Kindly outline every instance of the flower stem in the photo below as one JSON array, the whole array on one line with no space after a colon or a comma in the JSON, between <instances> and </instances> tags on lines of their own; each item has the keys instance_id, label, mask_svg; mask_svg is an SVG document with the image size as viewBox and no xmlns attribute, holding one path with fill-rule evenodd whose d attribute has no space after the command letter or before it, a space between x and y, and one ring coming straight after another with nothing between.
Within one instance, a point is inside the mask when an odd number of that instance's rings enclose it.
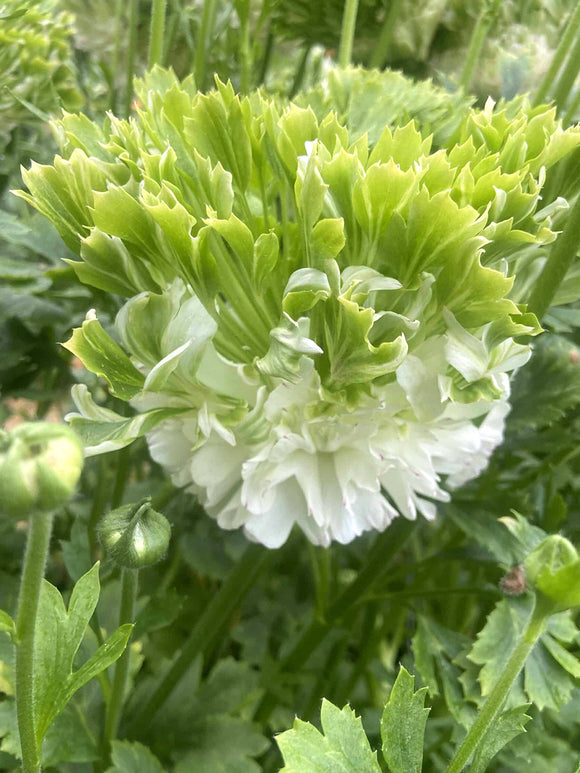
<instances>
[{"instance_id":1,"label":"flower stem","mask_svg":"<svg viewBox=\"0 0 580 773\"><path fill-rule=\"evenodd\" d=\"M399 12L402 0L391 0L384 19L379 39L374 50L369 63L370 67L382 69L386 62L394 28Z\"/></svg>"},{"instance_id":2,"label":"flower stem","mask_svg":"<svg viewBox=\"0 0 580 773\"><path fill-rule=\"evenodd\" d=\"M163 53L164 33L166 10L166 0L153 0L151 20L149 46L148 65L148 69L152 69L156 65L163 65Z\"/></svg>"},{"instance_id":3,"label":"flower stem","mask_svg":"<svg viewBox=\"0 0 580 773\"><path fill-rule=\"evenodd\" d=\"M554 91L554 100L558 107L559 111L563 110L569 95L580 69L580 34L578 34L564 68L560 75Z\"/></svg>"},{"instance_id":4,"label":"flower stem","mask_svg":"<svg viewBox=\"0 0 580 773\"><path fill-rule=\"evenodd\" d=\"M309 56L311 49L310 45L306 44L300 57L291 87L288 95L291 100L300 89L305 75Z\"/></svg>"},{"instance_id":5,"label":"flower stem","mask_svg":"<svg viewBox=\"0 0 580 773\"><path fill-rule=\"evenodd\" d=\"M258 545L251 545L246 550L222 586L219 592L213 597L196 623L181 651L179 656L149 700L135 718L132 729L135 734L144 731L198 655L207 650L219 636L237 606L253 586L273 552Z\"/></svg>"},{"instance_id":6,"label":"flower stem","mask_svg":"<svg viewBox=\"0 0 580 773\"><path fill-rule=\"evenodd\" d=\"M493 0L490 6L485 2L472 33L466 58L459 81L459 85L467 92L469 91L480 54L486 37L494 20L496 14L500 6L500 0Z\"/></svg>"},{"instance_id":7,"label":"flower stem","mask_svg":"<svg viewBox=\"0 0 580 773\"><path fill-rule=\"evenodd\" d=\"M556 293L580 247L580 197L579 195L568 217L562 233L552 247L549 257L536 282L528 304L528 309L534 313L540 320L548 309Z\"/></svg>"},{"instance_id":8,"label":"flower stem","mask_svg":"<svg viewBox=\"0 0 580 773\"><path fill-rule=\"evenodd\" d=\"M217 8L217 0L204 0L202 18L197 41L194 60L194 70L196 86L201 91L205 90L206 73L207 65L206 56L209 45L211 41Z\"/></svg>"},{"instance_id":9,"label":"flower stem","mask_svg":"<svg viewBox=\"0 0 580 773\"><path fill-rule=\"evenodd\" d=\"M356 25L356 21L358 8L358 0L346 0L343 17L338 59L340 67L346 67L351 63L353 43Z\"/></svg>"},{"instance_id":10,"label":"flower stem","mask_svg":"<svg viewBox=\"0 0 580 773\"><path fill-rule=\"evenodd\" d=\"M111 71L109 98L109 104L110 110L114 113L116 109L116 101L117 97L116 88L120 57L121 42L122 18L124 3L120 0L116 0L115 8L114 27L114 44L113 59Z\"/></svg>"},{"instance_id":11,"label":"flower stem","mask_svg":"<svg viewBox=\"0 0 580 773\"><path fill-rule=\"evenodd\" d=\"M578 88L574 97L571 101L568 110L564 116L563 121L564 125L568 125L571 124L577 112L580 107L580 88Z\"/></svg>"},{"instance_id":12,"label":"flower stem","mask_svg":"<svg viewBox=\"0 0 580 773\"><path fill-rule=\"evenodd\" d=\"M366 593L385 572L413 531L414 523L403 518L399 518L383 533L377 539L367 558L364 566L355 579L328 608L324 619L315 617L299 638L290 652L281 662L279 668L279 673L298 671L321 644L336 622L345 616L357 604L359 597ZM254 720L265 724L277 704L277 697L272 691L266 691L255 712Z\"/></svg>"},{"instance_id":13,"label":"flower stem","mask_svg":"<svg viewBox=\"0 0 580 773\"><path fill-rule=\"evenodd\" d=\"M129 35L127 59L126 80L125 107L125 117L130 116L133 96L133 80L134 76L137 39L139 0L130 0L129 11Z\"/></svg>"},{"instance_id":14,"label":"flower stem","mask_svg":"<svg viewBox=\"0 0 580 773\"><path fill-rule=\"evenodd\" d=\"M507 662L500 677L488 697L482 709L447 769L445 773L460 773L483 738L487 730L500 711L511 687L523 667L530 652L545 629L547 620L552 610L537 602L525 630Z\"/></svg>"},{"instance_id":15,"label":"flower stem","mask_svg":"<svg viewBox=\"0 0 580 773\"><path fill-rule=\"evenodd\" d=\"M111 742L116 738L121 716L125 696L130 660L130 648L128 644L123 653L116 663L112 689L106 713L104 734L105 752L108 757ZM138 570L122 569L122 581L121 600L119 616L119 626L134 622L138 583Z\"/></svg>"},{"instance_id":16,"label":"flower stem","mask_svg":"<svg viewBox=\"0 0 580 773\"><path fill-rule=\"evenodd\" d=\"M580 3L578 3L574 11L572 12L564 33L553 57L551 64L542 81L535 95L533 105L536 106L545 101L553 85L555 79L566 57L580 27Z\"/></svg>"},{"instance_id":17,"label":"flower stem","mask_svg":"<svg viewBox=\"0 0 580 773\"><path fill-rule=\"evenodd\" d=\"M29 529L20 590L16 628L16 707L22 754L23 773L37 773L40 769L40 750L36 735L34 711L34 649L36 620L40 595L52 529L53 514L34 514L29 521Z\"/></svg>"}]
</instances>

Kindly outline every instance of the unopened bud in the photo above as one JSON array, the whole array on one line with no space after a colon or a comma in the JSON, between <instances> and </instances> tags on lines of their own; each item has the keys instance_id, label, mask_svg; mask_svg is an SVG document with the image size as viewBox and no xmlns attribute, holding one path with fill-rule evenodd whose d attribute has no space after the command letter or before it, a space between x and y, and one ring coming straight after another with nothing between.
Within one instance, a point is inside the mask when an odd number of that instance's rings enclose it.
<instances>
[{"instance_id":1,"label":"unopened bud","mask_svg":"<svg viewBox=\"0 0 580 773\"><path fill-rule=\"evenodd\" d=\"M100 542L107 553L118 566L128 569L141 569L156 563L163 558L168 548L171 532L171 526L166 518L152 508L149 499L140 503L122 506L109 512L102 518L98 528Z\"/></svg>"},{"instance_id":2,"label":"unopened bud","mask_svg":"<svg viewBox=\"0 0 580 773\"><path fill-rule=\"evenodd\" d=\"M560 535L551 535L542 541L538 547L528 555L524 564L528 580L531 586L550 602L555 611L562 611L580 604L580 562L578 553L572 543Z\"/></svg>"},{"instance_id":3,"label":"unopened bud","mask_svg":"<svg viewBox=\"0 0 580 773\"><path fill-rule=\"evenodd\" d=\"M80 440L73 430L65 425L42 422L32 422L18 425L10 433L0 433L0 512L15 518L24 518L36 511L50 511L66 503L76 488L83 466L83 448Z\"/></svg>"}]
</instances>

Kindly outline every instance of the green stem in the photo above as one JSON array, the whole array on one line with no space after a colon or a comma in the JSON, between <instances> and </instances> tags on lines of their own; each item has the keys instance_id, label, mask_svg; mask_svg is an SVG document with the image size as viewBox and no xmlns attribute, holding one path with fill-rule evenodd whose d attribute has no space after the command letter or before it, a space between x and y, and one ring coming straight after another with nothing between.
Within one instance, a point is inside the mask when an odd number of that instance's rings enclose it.
<instances>
[{"instance_id":1,"label":"green stem","mask_svg":"<svg viewBox=\"0 0 580 773\"><path fill-rule=\"evenodd\" d=\"M135 718L133 726L134 733L138 734L144 731L198 655L209 649L220 635L235 609L252 587L272 554L260 545L251 545L247 549L218 592L211 600L194 626L179 656L149 700Z\"/></svg>"},{"instance_id":2,"label":"green stem","mask_svg":"<svg viewBox=\"0 0 580 773\"><path fill-rule=\"evenodd\" d=\"M388 57L390 45L395 24L399 13L402 0L391 0L383 22L380 36L372 55L369 64L370 68L383 68Z\"/></svg>"},{"instance_id":3,"label":"green stem","mask_svg":"<svg viewBox=\"0 0 580 773\"><path fill-rule=\"evenodd\" d=\"M292 99L301 88L305 73L311 48L311 45L306 45L300 58L298 65L289 94L289 99Z\"/></svg>"},{"instance_id":4,"label":"green stem","mask_svg":"<svg viewBox=\"0 0 580 773\"><path fill-rule=\"evenodd\" d=\"M579 87L573 99L571 100L570 105L565 115L564 114L563 122L565 126L571 124L577 112L580 107L580 87Z\"/></svg>"},{"instance_id":5,"label":"green stem","mask_svg":"<svg viewBox=\"0 0 580 773\"><path fill-rule=\"evenodd\" d=\"M538 89L534 98L533 105L536 106L545 101L553 85L555 79L566 57L580 27L580 1L570 16L564 33L553 57L551 64Z\"/></svg>"},{"instance_id":6,"label":"green stem","mask_svg":"<svg viewBox=\"0 0 580 773\"><path fill-rule=\"evenodd\" d=\"M133 94L133 79L135 75L135 66L137 39L138 24L139 0L130 0L129 11L129 35L127 59L126 80L125 107L125 117L130 116Z\"/></svg>"},{"instance_id":7,"label":"green stem","mask_svg":"<svg viewBox=\"0 0 580 773\"><path fill-rule=\"evenodd\" d=\"M125 698L130 661L130 646L128 645L116 664L112 689L106 713L104 734L105 752L108 757L111 742L116 738ZM138 583L138 570L122 569L122 581L121 600L119 616L119 626L134 622Z\"/></svg>"},{"instance_id":8,"label":"green stem","mask_svg":"<svg viewBox=\"0 0 580 773\"><path fill-rule=\"evenodd\" d=\"M52 530L53 514L34 514L29 520L29 529L20 589L16 630L16 707L22 754L22 765L23 773L37 773L40 769L40 745L36 736L34 709L34 651L36 622L39 600Z\"/></svg>"},{"instance_id":9,"label":"green stem","mask_svg":"<svg viewBox=\"0 0 580 773\"><path fill-rule=\"evenodd\" d=\"M269 70L274 43L274 35L270 27L267 35L263 54L257 79L257 85L263 85Z\"/></svg>"},{"instance_id":10,"label":"green stem","mask_svg":"<svg viewBox=\"0 0 580 773\"><path fill-rule=\"evenodd\" d=\"M279 664L279 673L299 671L322 642L335 624L355 607L360 596L366 593L384 574L414 529L414 523L403 518L398 518L384 533L380 534L368 555L364 566L355 579L328 608L324 620L315 617L299 638L290 652ZM271 691L266 691L255 712L254 720L260 723L265 723L277 705L277 696Z\"/></svg>"},{"instance_id":11,"label":"green stem","mask_svg":"<svg viewBox=\"0 0 580 773\"><path fill-rule=\"evenodd\" d=\"M570 92L573 86L580 69L580 34L578 34L565 66L559 77L554 93L554 99L560 111L564 108Z\"/></svg>"},{"instance_id":12,"label":"green stem","mask_svg":"<svg viewBox=\"0 0 580 773\"><path fill-rule=\"evenodd\" d=\"M151 20L149 46L148 69L152 69L156 65L163 65L163 50L164 34L166 11L166 0L153 0Z\"/></svg>"},{"instance_id":13,"label":"green stem","mask_svg":"<svg viewBox=\"0 0 580 773\"><path fill-rule=\"evenodd\" d=\"M540 320L548 309L556 293L580 247L580 197L579 195L568 217L562 233L558 238L551 250L549 257L536 282L528 304L528 309L535 313Z\"/></svg>"},{"instance_id":14,"label":"green stem","mask_svg":"<svg viewBox=\"0 0 580 773\"><path fill-rule=\"evenodd\" d=\"M201 92L205 89L206 74L207 64L206 57L208 45L211 41L217 7L217 0L205 0L203 10L202 18L197 41L194 60L194 70L196 85Z\"/></svg>"},{"instance_id":15,"label":"green stem","mask_svg":"<svg viewBox=\"0 0 580 773\"><path fill-rule=\"evenodd\" d=\"M340 67L347 67L351 63L353 43L356 25L356 21L358 8L358 0L346 0L343 16L338 61Z\"/></svg>"},{"instance_id":16,"label":"green stem","mask_svg":"<svg viewBox=\"0 0 580 773\"><path fill-rule=\"evenodd\" d=\"M115 509L120 506L122 502L127 480L131 450L131 446L127 446L118 452L114 486L111 498L110 508Z\"/></svg>"},{"instance_id":17,"label":"green stem","mask_svg":"<svg viewBox=\"0 0 580 773\"><path fill-rule=\"evenodd\" d=\"M489 727L499 713L511 687L523 667L530 652L545 629L547 620L551 613L551 609L547 612L544 606L537 602L525 630L521 638L509 658L500 677L489 695L478 716L456 753L445 773L460 773L483 738Z\"/></svg>"},{"instance_id":18,"label":"green stem","mask_svg":"<svg viewBox=\"0 0 580 773\"><path fill-rule=\"evenodd\" d=\"M110 80L109 101L110 110L115 114L116 108L116 102L117 94L116 90L117 82L117 74L119 66L121 45L122 15L124 4L121 0L116 0L115 8L114 27L115 32L113 57Z\"/></svg>"},{"instance_id":19,"label":"green stem","mask_svg":"<svg viewBox=\"0 0 580 773\"><path fill-rule=\"evenodd\" d=\"M500 6L500 0L494 0L493 4L489 8L485 3L472 33L470 42L466 58L460 78L459 85L463 88L465 92L469 91L480 54L486 37L494 20L495 15Z\"/></svg>"},{"instance_id":20,"label":"green stem","mask_svg":"<svg viewBox=\"0 0 580 773\"><path fill-rule=\"evenodd\" d=\"M241 77L241 94L249 94L251 84L252 54L250 40L250 35L249 12L240 19L241 32L240 45Z\"/></svg>"}]
</instances>

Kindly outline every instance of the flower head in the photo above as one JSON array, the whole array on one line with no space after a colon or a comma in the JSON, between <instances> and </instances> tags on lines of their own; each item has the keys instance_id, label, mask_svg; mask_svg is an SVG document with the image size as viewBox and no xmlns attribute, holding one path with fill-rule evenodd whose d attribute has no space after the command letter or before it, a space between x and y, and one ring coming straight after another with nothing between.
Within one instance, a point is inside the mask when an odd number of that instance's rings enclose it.
<instances>
[{"instance_id":1,"label":"flower head","mask_svg":"<svg viewBox=\"0 0 580 773\"><path fill-rule=\"evenodd\" d=\"M521 247L552 241L549 214L536 212L546 169L580 143L578 130L562 131L551 112L521 103L466 113L452 140L439 149L413 122L384 130L372 145L364 133L353 140L333 110L318 118L311 108L269 100L257 93L240 101L228 84L205 96L158 68L139 87L143 110L130 122L110 118L103 129L73 115L59 122L66 158L57 158L53 167L34 166L25 175L32 203L51 218L82 261L71 263L82 281L129 298L116 319L117 342L105 332L92 312L66 345L93 371L107 380L112 394L133 404L137 415L127 419L95 404L83 386L73 392L80 413L69 417L91 453L112 450L146 434L153 458L167 468L176 484L192 489L223 528L245 527L246 535L273 548L283 543L296 523L314 543L347 542L368 529L385 529L395 516L434 518L437 502L449 499L449 489L480 473L501 438L509 393L509 373L527 360L530 350L514 338L539 332L536 318L509 298Z\"/></svg>"}]
</instances>

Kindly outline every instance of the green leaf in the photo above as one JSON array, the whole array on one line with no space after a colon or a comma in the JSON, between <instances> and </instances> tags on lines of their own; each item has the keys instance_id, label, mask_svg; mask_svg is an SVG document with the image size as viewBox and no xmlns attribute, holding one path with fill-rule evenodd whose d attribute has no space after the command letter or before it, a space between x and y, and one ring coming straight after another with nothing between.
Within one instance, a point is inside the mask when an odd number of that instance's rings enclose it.
<instances>
[{"instance_id":1,"label":"green leaf","mask_svg":"<svg viewBox=\"0 0 580 773\"><path fill-rule=\"evenodd\" d=\"M381 726L382 747L383 755L392 773L421 773L425 727L430 709L424 707L427 688L423 688L414 693L414 676L410 675L402 665L382 715Z\"/></svg>"},{"instance_id":2,"label":"green leaf","mask_svg":"<svg viewBox=\"0 0 580 773\"><path fill-rule=\"evenodd\" d=\"M498 752L512 740L525 731L525 726L532 718L525 713L529 707L529 703L506 711L495 719L488 728L474 755L472 763L469 769L469 773L483 773L488 769L488 765Z\"/></svg>"},{"instance_id":3,"label":"green leaf","mask_svg":"<svg viewBox=\"0 0 580 773\"><path fill-rule=\"evenodd\" d=\"M81 328L75 329L70 339L63 346L80 358L87 369L106 380L110 387L113 394L123 400L129 400L137 394L143 387L145 378L133 365L128 357L121 348L104 330L93 313L89 312L86 319Z\"/></svg>"},{"instance_id":4,"label":"green leaf","mask_svg":"<svg viewBox=\"0 0 580 773\"><path fill-rule=\"evenodd\" d=\"M112 766L108 768L107 773L163 773L163 768L158 760L147 747L142 744L137 742L121 741L113 741L111 756Z\"/></svg>"},{"instance_id":5,"label":"green leaf","mask_svg":"<svg viewBox=\"0 0 580 773\"><path fill-rule=\"evenodd\" d=\"M14 622L12 618L4 611L0 609L0 632L6 632L13 638L16 632L16 627Z\"/></svg>"},{"instance_id":6,"label":"green leaf","mask_svg":"<svg viewBox=\"0 0 580 773\"><path fill-rule=\"evenodd\" d=\"M362 726L362 722L348 705L341 710L325 699L322 704L321 714L322 734L310 723L296 719L293 728L275 737L285 762L284 773L334 773L338 770L348 773L379 773L380 769L377 759L376 752L372 751Z\"/></svg>"},{"instance_id":7,"label":"green leaf","mask_svg":"<svg viewBox=\"0 0 580 773\"><path fill-rule=\"evenodd\" d=\"M526 697L541 709L547 707L557 710L568 701L574 687L574 680L580 673L580 661L560 644L558 640L570 641L570 633L567 629L571 622L567 614L552 616L545 632L530 653L523 670L523 686ZM478 679L483 697L490 693L499 678L508 659L521 637L532 609L533 599L529 594L523 597L504 599L498 603L488 618L468 656L470 661L482 666ZM516 686L512 690L512 701L522 702L520 688ZM561 625L567 620L567 626Z\"/></svg>"},{"instance_id":8,"label":"green leaf","mask_svg":"<svg viewBox=\"0 0 580 773\"><path fill-rule=\"evenodd\" d=\"M331 290L327 275L322 271L311 268L302 268L294 272L290 277L284 291L283 310L295 320L303 313L311 309L321 300L326 300L330 295Z\"/></svg>"},{"instance_id":9,"label":"green leaf","mask_svg":"<svg viewBox=\"0 0 580 773\"><path fill-rule=\"evenodd\" d=\"M35 639L35 721L37 740L39 747L49 727L57 716L62 712L72 697L80 688L115 662L124 651L132 630L132 625L123 625L77 670L73 672L73 662L97 603L100 589L98 563L78 581L73 590L67 611L59 591L48 582L44 581L40 597Z\"/></svg>"}]
</instances>

